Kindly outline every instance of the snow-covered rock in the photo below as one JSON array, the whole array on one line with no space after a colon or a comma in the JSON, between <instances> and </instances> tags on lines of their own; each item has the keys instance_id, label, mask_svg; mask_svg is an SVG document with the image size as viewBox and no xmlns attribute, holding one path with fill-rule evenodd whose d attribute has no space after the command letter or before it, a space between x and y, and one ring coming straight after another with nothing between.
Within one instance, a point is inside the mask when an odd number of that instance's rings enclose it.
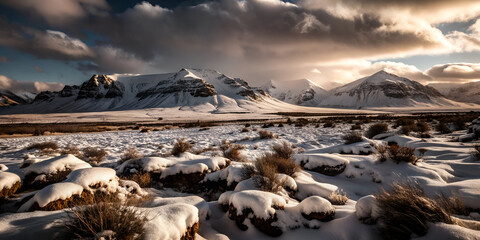
<instances>
[{"instance_id":1,"label":"snow-covered rock","mask_svg":"<svg viewBox=\"0 0 480 240\"><path fill-rule=\"evenodd\" d=\"M20 187L21 181L20 177L16 174L8 172L0 172L0 198L5 198L15 193L16 190Z\"/></svg>"},{"instance_id":2,"label":"snow-covered rock","mask_svg":"<svg viewBox=\"0 0 480 240\"><path fill-rule=\"evenodd\" d=\"M306 79L301 79L299 80L294 80L284 81L272 80L262 88L273 97L285 102L298 105L311 106L316 106L320 105L321 101L326 97L327 91L314 82L310 80Z\"/></svg>"}]
</instances>

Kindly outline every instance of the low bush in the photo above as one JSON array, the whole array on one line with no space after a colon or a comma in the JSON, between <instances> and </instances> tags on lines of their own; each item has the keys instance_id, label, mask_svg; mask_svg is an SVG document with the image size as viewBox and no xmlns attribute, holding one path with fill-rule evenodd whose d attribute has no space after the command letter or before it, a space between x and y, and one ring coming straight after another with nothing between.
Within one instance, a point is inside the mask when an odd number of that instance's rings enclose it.
<instances>
[{"instance_id":1,"label":"low bush","mask_svg":"<svg viewBox=\"0 0 480 240\"><path fill-rule=\"evenodd\" d=\"M113 239L119 239L127 240L140 239L144 230L144 225L147 220L143 214L134 208L122 203L116 203L100 202L95 204L82 207L78 207L71 210L68 215L68 218L65 224L67 228L76 238L85 239L97 239L99 233L107 233L107 231L111 231L114 236L109 236Z\"/></svg>"},{"instance_id":2,"label":"low bush","mask_svg":"<svg viewBox=\"0 0 480 240\"><path fill-rule=\"evenodd\" d=\"M51 150L55 150L59 149L59 145L58 147L57 143L53 142L49 141L51 142L47 142L35 143L30 145L25 149L29 150L33 149L44 150L50 149Z\"/></svg>"},{"instance_id":3,"label":"low bush","mask_svg":"<svg viewBox=\"0 0 480 240\"><path fill-rule=\"evenodd\" d=\"M335 122L331 120L327 120L323 125L324 128L333 128L337 125L336 124Z\"/></svg>"},{"instance_id":4,"label":"low bush","mask_svg":"<svg viewBox=\"0 0 480 240\"><path fill-rule=\"evenodd\" d=\"M259 134L259 138L262 139L270 139L275 138L275 135L271 132L263 130L258 131Z\"/></svg>"},{"instance_id":5,"label":"low bush","mask_svg":"<svg viewBox=\"0 0 480 240\"><path fill-rule=\"evenodd\" d=\"M62 155L71 154L80 159L84 159L83 154L77 146L73 145L68 145L67 147L63 148L60 152Z\"/></svg>"},{"instance_id":6,"label":"low bush","mask_svg":"<svg viewBox=\"0 0 480 240\"><path fill-rule=\"evenodd\" d=\"M346 193L341 190L336 190L336 191L331 193L328 198L328 199L332 204L337 205L345 205L349 198L348 197Z\"/></svg>"},{"instance_id":7,"label":"low bush","mask_svg":"<svg viewBox=\"0 0 480 240\"><path fill-rule=\"evenodd\" d=\"M124 162L131 159L136 159L144 157L138 152L138 151L136 147L130 147L125 150L120 160L120 162Z\"/></svg>"},{"instance_id":8,"label":"low bush","mask_svg":"<svg viewBox=\"0 0 480 240\"><path fill-rule=\"evenodd\" d=\"M362 133L361 133L357 131L353 131L343 136L342 139L343 139L345 144L352 144L357 142L361 142L363 141L363 137Z\"/></svg>"},{"instance_id":9,"label":"low bush","mask_svg":"<svg viewBox=\"0 0 480 240\"><path fill-rule=\"evenodd\" d=\"M295 152L292 147L292 145L285 141L281 144L277 144L272 147L272 149L274 153L274 155L278 157L287 159L291 159L295 153Z\"/></svg>"},{"instance_id":10,"label":"low bush","mask_svg":"<svg viewBox=\"0 0 480 240\"><path fill-rule=\"evenodd\" d=\"M362 125L358 124L355 124L351 126L351 130L361 130L362 129Z\"/></svg>"},{"instance_id":11,"label":"low bush","mask_svg":"<svg viewBox=\"0 0 480 240\"><path fill-rule=\"evenodd\" d=\"M417 132L424 133L429 132L430 130L430 128L428 124L424 121L417 121L416 125L417 131Z\"/></svg>"},{"instance_id":12,"label":"low bush","mask_svg":"<svg viewBox=\"0 0 480 240\"><path fill-rule=\"evenodd\" d=\"M452 132L449 127L448 127L446 123L442 122L439 122L436 126L436 130L442 134L447 134Z\"/></svg>"},{"instance_id":13,"label":"low bush","mask_svg":"<svg viewBox=\"0 0 480 240\"><path fill-rule=\"evenodd\" d=\"M415 155L414 152L415 152L415 148L403 147L398 146L400 145L394 144L392 145L381 145L376 147L377 153L377 160L381 162L385 162L387 160L391 160L398 164L398 163L403 162L405 162L415 164L418 159Z\"/></svg>"},{"instance_id":14,"label":"low bush","mask_svg":"<svg viewBox=\"0 0 480 240\"><path fill-rule=\"evenodd\" d=\"M372 138L377 135L383 133L387 132L388 130L388 124L384 123L376 123L372 125L367 129L366 135L368 138Z\"/></svg>"},{"instance_id":15,"label":"low bush","mask_svg":"<svg viewBox=\"0 0 480 240\"><path fill-rule=\"evenodd\" d=\"M379 224L381 233L385 239L410 239L412 235L421 236L425 235L428 231L428 222L434 223L441 222L449 224L453 224L454 222L449 212L434 199L428 197L423 190L418 184L405 183L403 184L394 184L391 190L384 190L375 196L380 210Z\"/></svg>"},{"instance_id":16,"label":"low bush","mask_svg":"<svg viewBox=\"0 0 480 240\"><path fill-rule=\"evenodd\" d=\"M241 132L248 132L251 130L249 128L245 127L244 126L241 130Z\"/></svg>"},{"instance_id":17,"label":"low bush","mask_svg":"<svg viewBox=\"0 0 480 240\"><path fill-rule=\"evenodd\" d=\"M289 158L285 158L277 155L274 153L266 153L261 157L256 160L255 165L258 171L261 173L264 172L260 169L264 169L269 170L271 167L276 173L280 173L285 174L291 176L295 173L301 170L300 166L296 163L294 159Z\"/></svg>"},{"instance_id":18,"label":"low bush","mask_svg":"<svg viewBox=\"0 0 480 240\"><path fill-rule=\"evenodd\" d=\"M241 150L245 149L245 147L239 144L234 144L228 141L223 140L220 146L220 150L222 151L224 157L229 159L233 161L243 162L247 160L246 159L241 153Z\"/></svg>"},{"instance_id":19,"label":"low bush","mask_svg":"<svg viewBox=\"0 0 480 240\"><path fill-rule=\"evenodd\" d=\"M480 144L476 144L471 147L473 147L473 151L471 153L473 159L477 161L480 161Z\"/></svg>"},{"instance_id":20,"label":"low bush","mask_svg":"<svg viewBox=\"0 0 480 240\"><path fill-rule=\"evenodd\" d=\"M93 147L88 147L83 149L83 154L84 160L85 160L94 165L97 165L104 160L108 153L107 151Z\"/></svg>"},{"instance_id":21,"label":"low bush","mask_svg":"<svg viewBox=\"0 0 480 240\"><path fill-rule=\"evenodd\" d=\"M172 149L171 154L176 156L180 155L180 154L188 151L192 148L191 144L183 139L177 139L177 140L174 145Z\"/></svg>"}]
</instances>

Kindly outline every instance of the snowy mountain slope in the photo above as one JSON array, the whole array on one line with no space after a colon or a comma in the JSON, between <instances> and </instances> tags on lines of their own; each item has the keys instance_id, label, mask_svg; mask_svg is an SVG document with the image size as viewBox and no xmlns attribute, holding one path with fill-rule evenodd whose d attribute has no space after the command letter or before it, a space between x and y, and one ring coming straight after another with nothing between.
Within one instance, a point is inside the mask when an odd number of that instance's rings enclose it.
<instances>
[{"instance_id":1,"label":"snowy mountain slope","mask_svg":"<svg viewBox=\"0 0 480 240\"><path fill-rule=\"evenodd\" d=\"M325 97L327 95L327 91L312 81L307 79L301 79L297 80L289 81L284 81L272 80L261 88L272 96L282 101L288 102L288 103L306 106L318 106Z\"/></svg>"},{"instance_id":2,"label":"snowy mountain slope","mask_svg":"<svg viewBox=\"0 0 480 240\"><path fill-rule=\"evenodd\" d=\"M455 101L480 104L480 82L470 82L472 83L458 84L430 84L429 86L433 87L439 91L448 98Z\"/></svg>"},{"instance_id":3,"label":"snowy mountain slope","mask_svg":"<svg viewBox=\"0 0 480 240\"><path fill-rule=\"evenodd\" d=\"M182 69L178 72L165 74L141 75L94 75L80 86L66 86L59 92L43 92L37 95L33 103L22 106L13 107L2 110L1 114L25 113L79 112L140 109L151 108L173 108L201 112L223 113L236 112L273 112L288 109L294 109L295 106L276 100L262 90L250 87L247 82L237 78L232 78L213 70L189 69Z\"/></svg>"},{"instance_id":4,"label":"snowy mountain slope","mask_svg":"<svg viewBox=\"0 0 480 240\"><path fill-rule=\"evenodd\" d=\"M35 97L35 95L37 94L26 91L22 91L14 92L7 90L0 90L0 106L6 106L22 104L28 103L32 101Z\"/></svg>"},{"instance_id":5,"label":"snowy mountain slope","mask_svg":"<svg viewBox=\"0 0 480 240\"><path fill-rule=\"evenodd\" d=\"M425 86L417 82L382 71L380 71L370 76L365 77L340 87L330 90L327 98L321 102L322 106L342 107L353 108L386 107L424 107L433 106L437 107L442 106L462 106L462 104L453 101L446 98L438 91L431 87Z\"/></svg>"}]
</instances>

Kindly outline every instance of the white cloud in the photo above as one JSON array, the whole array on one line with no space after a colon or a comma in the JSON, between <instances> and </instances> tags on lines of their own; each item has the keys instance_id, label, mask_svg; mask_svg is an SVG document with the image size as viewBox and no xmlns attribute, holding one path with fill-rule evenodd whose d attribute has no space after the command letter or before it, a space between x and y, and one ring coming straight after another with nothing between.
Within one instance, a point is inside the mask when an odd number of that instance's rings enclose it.
<instances>
[{"instance_id":1,"label":"white cloud","mask_svg":"<svg viewBox=\"0 0 480 240\"><path fill-rule=\"evenodd\" d=\"M64 86L65 85L61 83L47 82L30 82L14 80L7 77L3 75L0 75L0 90L9 90L13 92L18 91L40 92L49 90L50 91L57 91L61 90Z\"/></svg>"}]
</instances>

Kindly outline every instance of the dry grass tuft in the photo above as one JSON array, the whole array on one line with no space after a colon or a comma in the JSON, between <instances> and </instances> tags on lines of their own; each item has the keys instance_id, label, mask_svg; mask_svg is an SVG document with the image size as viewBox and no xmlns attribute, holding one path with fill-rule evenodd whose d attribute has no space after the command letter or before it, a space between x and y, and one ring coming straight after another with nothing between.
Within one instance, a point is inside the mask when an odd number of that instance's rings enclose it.
<instances>
[{"instance_id":1,"label":"dry grass tuft","mask_svg":"<svg viewBox=\"0 0 480 240\"><path fill-rule=\"evenodd\" d=\"M394 184L392 189L388 191L384 190L375 196L380 210L380 229L382 234L385 239L409 239L413 233L418 236L422 236L426 234L428 230L427 221L432 223L441 222L449 224L455 223L449 213L439 204L433 199L429 198L418 184L406 183L402 184Z\"/></svg>"},{"instance_id":2,"label":"dry grass tuft","mask_svg":"<svg viewBox=\"0 0 480 240\"><path fill-rule=\"evenodd\" d=\"M84 160L85 160L94 165L97 165L104 160L108 153L108 152L102 149L97 148L93 147L88 147L83 149L83 154Z\"/></svg>"},{"instance_id":3,"label":"dry grass tuft","mask_svg":"<svg viewBox=\"0 0 480 240\"><path fill-rule=\"evenodd\" d=\"M272 149L274 153L277 157L288 159L291 159L295 153L295 152L293 149L293 145L288 143L288 142L285 141L281 144L277 144L272 147Z\"/></svg>"},{"instance_id":4,"label":"dry grass tuft","mask_svg":"<svg viewBox=\"0 0 480 240\"><path fill-rule=\"evenodd\" d=\"M345 192L342 191L344 190L336 190L336 191L331 193L328 198L328 199L332 204L337 205L345 205L349 198Z\"/></svg>"},{"instance_id":5,"label":"dry grass tuft","mask_svg":"<svg viewBox=\"0 0 480 240\"><path fill-rule=\"evenodd\" d=\"M223 140L220 146L220 150L222 151L224 157L229 159L233 161L241 162L245 162L247 159L241 154L241 150L245 149L245 147L239 144L234 144L228 141Z\"/></svg>"},{"instance_id":6,"label":"dry grass tuft","mask_svg":"<svg viewBox=\"0 0 480 240\"><path fill-rule=\"evenodd\" d=\"M276 173L282 173L287 175L292 176L297 172L301 170L300 166L294 160L290 158L286 158L279 156L274 153L266 153L261 157L256 160L255 165L258 172L262 173L264 168L265 171L273 170ZM259 174L262 175L264 174Z\"/></svg>"},{"instance_id":7,"label":"dry grass tuft","mask_svg":"<svg viewBox=\"0 0 480 240\"><path fill-rule=\"evenodd\" d=\"M251 130L249 128L245 127L244 126L241 130L241 132L248 132Z\"/></svg>"},{"instance_id":8,"label":"dry grass tuft","mask_svg":"<svg viewBox=\"0 0 480 240\"><path fill-rule=\"evenodd\" d=\"M30 145L25 149L29 150L34 149L45 150L49 149L50 150L55 150L59 149L59 145L58 147L57 143L53 142L50 141L50 142L35 143Z\"/></svg>"},{"instance_id":9,"label":"dry grass tuft","mask_svg":"<svg viewBox=\"0 0 480 240\"><path fill-rule=\"evenodd\" d=\"M400 146L396 144L394 144L390 146L388 145L384 145L378 146L376 147L377 153L377 160L381 162L385 162L387 160L391 160L398 164L398 163L403 162L411 163L414 164L416 163L418 159L415 154L415 148L403 147Z\"/></svg>"},{"instance_id":10,"label":"dry grass tuft","mask_svg":"<svg viewBox=\"0 0 480 240\"><path fill-rule=\"evenodd\" d=\"M271 139L275 138L275 135L271 132L263 130L259 130L261 131L258 131L260 139Z\"/></svg>"},{"instance_id":11,"label":"dry grass tuft","mask_svg":"<svg viewBox=\"0 0 480 240\"><path fill-rule=\"evenodd\" d=\"M336 124L333 120L329 120L325 121L325 122L323 126L325 128L333 128L337 125Z\"/></svg>"},{"instance_id":12,"label":"dry grass tuft","mask_svg":"<svg viewBox=\"0 0 480 240\"><path fill-rule=\"evenodd\" d=\"M342 139L343 139L345 144L351 144L364 141L363 140L363 134L357 131L353 131L343 136Z\"/></svg>"},{"instance_id":13,"label":"dry grass tuft","mask_svg":"<svg viewBox=\"0 0 480 240\"><path fill-rule=\"evenodd\" d=\"M177 140L174 145L172 149L171 154L177 156L181 154L181 153L188 152L192 147L190 143L186 141L182 138L183 139L177 139Z\"/></svg>"},{"instance_id":14,"label":"dry grass tuft","mask_svg":"<svg viewBox=\"0 0 480 240\"><path fill-rule=\"evenodd\" d=\"M80 159L82 159L84 158L83 154L77 146L72 145L68 145L68 146L61 150L60 152L62 155L71 154Z\"/></svg>"},{"instance_id":15,"label":"dry grass tuft","mask_svg":"<svg viewBox=\"0 0 480 240\"><path fill-rule=\"evenodd\" d=\"M16 182L12 187L8 188L4 188L0 190L0 200L5 199L6 199L11 196L15 194L17 190L21 187L21 182L19 181L20 182Z\"/></svg>"},{"instance_id":16,"label":"dry grass tuft","mask_svg":"<svg viewBox=\"0 0 480 240\"><path fill-rule=\"evenodd\" d=\"M125 150L122 157L121 158L120 162L124 162L131 159L138 159L143 157L138 151L136 147L130 147Z\"/></svg>"},{"instance_id":17,"label":"dry grass tuft","mask_svg":"<svg viewBox=\"0 0 480 240\"><path fill-rule=\"evenodd\" d=\"M387 132L388 130L388 124L384 123L376 123L372 125L367 129L366 135L368 138L372 138L377 135L383 133Z\"/></svg>"},{"instance_id":18,"label":"dry grass tuft","mask_svg":"<svg viewBox=\"0 0 480 240\"><path fill-rule=\"evenodd\" d=\"M88 238L90 239L97 238L99 233L105 233L105 231L112 231L114 235L113 239L126 240L140 239L144 229L144 225L147 220L144 214L124 203L119 202L115 203L104 202L100 202L95 204L82 207L75 208L68 214L68 218L65 224L68 230L76 237L82 239Z\"/></svg>"},{"instance_id":19,"label":"dry grass tuft","mask_svg":"<svg viewBox=\"0 0 480 240\"><path fill-rule=\"evenodd\" d=\"M452 132L445 122L439 122L436 126L436 130L442 134L447 134Z\"/></svg>"}]
</instances>

